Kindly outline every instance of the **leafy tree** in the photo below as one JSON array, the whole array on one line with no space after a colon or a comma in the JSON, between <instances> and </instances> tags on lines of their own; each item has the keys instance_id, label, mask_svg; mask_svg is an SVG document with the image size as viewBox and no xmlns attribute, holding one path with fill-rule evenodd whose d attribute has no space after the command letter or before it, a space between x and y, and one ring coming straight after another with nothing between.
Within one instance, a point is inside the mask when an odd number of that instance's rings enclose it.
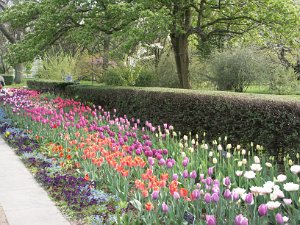
<instances>
[{"instance_id":1,"label":"leafy tree","mask_svg":"<svg viewBox=\"0 0 300 225\"><path fill-rule=\"evenodd\" d=\"M12 46L12 58L20 62L40 54L62 37L71 33L86 34L80 39L88 41L100 33L117 37L127 37L122 46L130 48L140 41L146 42L161 37L170 36L175 59L179 81L182 88L190 88L189 61L189 45L192 37L197 38L199 45L221 38L229 40L236 36L248 34L255 32L262 36L282 34L291 31L293 27L297 27L299 22L299 8L293 0L254 0L250 1L232 0L126 0L122 1L110 0L91 0L87 1L81 0L42 0L40 1L25 1L13 7L2 17L2 21L9 21L13 26L27 28L31 31L22 41Z\"/></svg>"},{"instance_id":2,"label":"leafy tree","mask_svg":"<svg viewBox=\"0 0 300 225\"><path fill-rule=\"evenodd\" d=\"M0 21L0 31L10 44L15 44L19 41L20 41L23 34L23 30L21 29L15 29L8 24L6 23L1 23ZM15 71L15 82L20 84L23 76L24 67L22 63L18 62L14 63L13 63ZM1 0L0 2L0 6L1 16L6 11L9 9L10 5L19 3L19 1ZM2 59L3 55L1 58Z\"/></svg>"}]
</instances>

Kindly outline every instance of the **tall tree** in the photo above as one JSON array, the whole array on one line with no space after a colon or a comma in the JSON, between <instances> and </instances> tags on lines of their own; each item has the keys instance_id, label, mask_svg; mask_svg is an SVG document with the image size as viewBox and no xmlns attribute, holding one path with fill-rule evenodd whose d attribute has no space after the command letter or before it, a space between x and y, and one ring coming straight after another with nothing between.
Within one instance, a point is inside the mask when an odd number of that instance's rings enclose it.
<instances>
[{"instance_id":1,"label":"tall tree","mask_svg":"<svg viewBox=\"0 0 300 225\"><path fill-rule=\"evenodd\" d=\"M8 23L0 23L0 30L3 35L10 43L10 44L14 44L21 40L22 32L22 31L17 29L13 29ZM23 77L24 67L22 63L20 62L18 62L13 64L15 71L15 82L20 84ZM4 0L0 0L0 5L1 13L5 12L11 4L18 3L18 1Z\"/></svg>"}]
</instances>

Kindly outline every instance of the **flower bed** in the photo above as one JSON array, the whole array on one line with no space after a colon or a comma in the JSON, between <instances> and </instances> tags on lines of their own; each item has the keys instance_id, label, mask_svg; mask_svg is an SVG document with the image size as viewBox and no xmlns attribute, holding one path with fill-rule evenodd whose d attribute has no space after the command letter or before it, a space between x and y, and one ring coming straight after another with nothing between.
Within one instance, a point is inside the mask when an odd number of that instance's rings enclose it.
<instances>
[{"instance_id":1,"label":"flower bed","mask_svg":"<svg viewBox=\"0 0 300 225\"><path fill-rule=\"evenodd\" d=\"M50 192L57 201L63 202L71 209L86 217L85 223L148 224L181 224L185 221L196 224L233 224L237 225L252 224L300 224L299 179L300 168L299 155L293 160L286 156L284 167L279 170L273 157L265 157L261 146L255 146L256 151L228 144L226 139L215 141L211 144L205 143L204 137L181 136L174 131L172 126L167 124L156 127L149 122L141 124L138 118L116 117L116 112L107 112L99 106L90 107L70 99L41 95L34 91L13 89L11 96L4 96L1 100L9 121L0 118L2 122L1 129L6 139L15 146L27 164L36 170L36 177ZM21 129L12 130L10 123Z\"/></svg>"}]
</instances>

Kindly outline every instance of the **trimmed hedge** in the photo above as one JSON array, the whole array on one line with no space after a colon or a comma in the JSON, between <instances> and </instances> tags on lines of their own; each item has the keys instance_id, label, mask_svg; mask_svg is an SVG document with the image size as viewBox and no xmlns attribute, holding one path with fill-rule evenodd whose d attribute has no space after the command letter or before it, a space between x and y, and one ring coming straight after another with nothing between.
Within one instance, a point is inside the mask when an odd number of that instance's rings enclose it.
<instances>
[{"instance_id":1,"label":"trimmed hedge","mask_svg":"<svg viewBox=\"0 0 300 225\"><path fill-rule=\"evenodd\" d=\"M192 132L193 134L205 131L207 134L207 139L212 140L221 137L227 136L231 143L250 143L261 144L273 154L277 153L277 150L293 150L293 153L300 152L300 101L288 101L275 96L267 97L263 95L243 94L223 92L196 91L188 90L160 88L139 88L117 87L77 85L69 85L65 87L65 94L68 96L84 102L91 102L96 105L100 105L109 110L116 108L119 115L125 114L130 117L140 118L142 122L147 120L157 125L165 123L172 124L176 130L185 133Z\"/></svg>"},{"instance_id":2,"label":"trimmed hedge","mask_svg":"<svg viewBox=\"0 0 300 225\"><path fill-rule=\"evenodd\" d=\"M10 75L2 74L4 75L0 75L4 78L5 84L6 85L12 85L14 80L14 76Z\"/></svg>"},{"instance_id":3,"label":"trimmed hedge","mask_svg":"<svg viewBox=\"0 0 300 225\"><path fill-rule=\"evenodd\" d=\"M30 89L37 90L41 92L47 92L60 93L64 93L65 91L66 86L73 85L76 83L72 82L55 81L41 80L28 80L27 83L28 88Z\"/></svg>"}]
</instances>

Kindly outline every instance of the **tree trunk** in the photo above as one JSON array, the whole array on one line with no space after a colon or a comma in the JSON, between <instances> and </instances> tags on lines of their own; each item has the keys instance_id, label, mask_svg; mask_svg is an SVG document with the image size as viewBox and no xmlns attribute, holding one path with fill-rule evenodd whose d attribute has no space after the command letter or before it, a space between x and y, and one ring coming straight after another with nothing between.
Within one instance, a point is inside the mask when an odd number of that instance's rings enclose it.
<instances>
[{"instance_id":1,"label":"tree trunk","mask_svg":"<svg viewBox=\"0 0 300 225\"><path fill-rule=\"evenodd\" d=\"M191 87L190 77L189 70L189 63L188 42L188 36L185 34L171 34L171 41L174 53L177 71L179 80L181 87L181 88L190 89Z\"/></svg>"},{"instance_id":2,"label":"tree trunk","mask_svg":"<svg viewBox=\"0 0 300 225\"><path fill-rule=\"evenodd\" d=\"M103 61L103 65L102 67L104 71L108 68L109 64L109 56L110 40L110 35L106 34L104 34L104 46Z\"/></svg>"},{"instance_id":3,"label":"tree trunk","mask_svg":"<svg viewBox=\"0 0 300 225\"><path fill-rule=\"evenodd\" d=\"M20 84L23 78L24 69L24 65L22 63L18 63L20 64L16 64L14 67L15 71L15 83L19 84L19 82Z\"/></svg>"}]
</instances>

